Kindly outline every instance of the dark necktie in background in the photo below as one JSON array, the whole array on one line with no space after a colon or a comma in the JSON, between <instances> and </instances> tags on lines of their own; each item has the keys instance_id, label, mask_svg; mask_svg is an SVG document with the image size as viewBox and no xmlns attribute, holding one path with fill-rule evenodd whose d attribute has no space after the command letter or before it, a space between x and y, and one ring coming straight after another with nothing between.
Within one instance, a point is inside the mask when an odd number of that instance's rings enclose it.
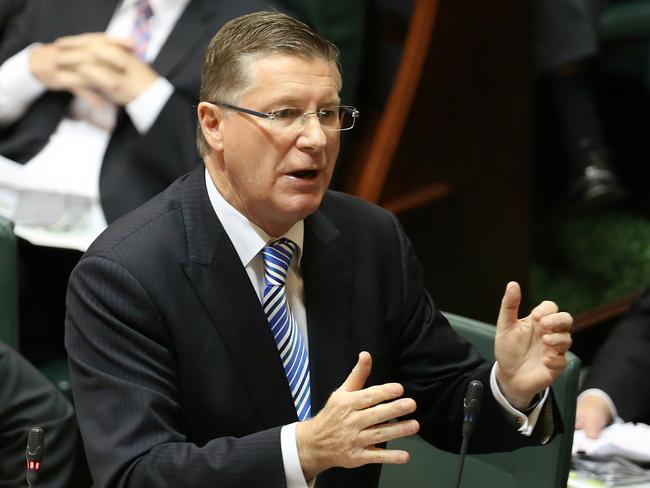
<instances>
[{"instance_id":1,"label":"dark necktie in background","mask_svg":"<svg viewBox=\"0 0 650 488\"><path fill-rule=\"evenodd\" d=\"M147 50L150 39L150 20L153 14L149 0L137 0L135 5L136 9L136 16L133 35L134 47L134 51L139 58L144 61L146 57Z\"/></svg>"}]
</instances>

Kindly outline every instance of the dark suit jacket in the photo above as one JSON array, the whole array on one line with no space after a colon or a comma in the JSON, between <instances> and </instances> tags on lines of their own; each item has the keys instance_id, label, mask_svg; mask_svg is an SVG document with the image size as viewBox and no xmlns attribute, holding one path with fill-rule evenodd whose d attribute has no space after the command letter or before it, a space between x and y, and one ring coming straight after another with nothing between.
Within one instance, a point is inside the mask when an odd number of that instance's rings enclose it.
<instances>
[{"instance_id":1,"label":"dark suit jacket","mask_svg":"<svg viewBox=\"0 0 650 488\"><path fill-rule=\"evenodd\" d=\"M195 145L196 121L195 107L198 97L203 52L210 39L225 22L240 15L258 10L267 9L275 3L262 0L231 1L221 0L191 0L157 57L152 64L153 69L171 82L175 90L149 131L142 136L138 133L124 109L119 111L117 123L104 156L100 179L100 194L102 207L109 223L141 204L164 189L177 178L195 166L199 161ZM63 3L49 0L30 0L14 26L6 36L7 42L0 54L0 63L33 42L51 42L60 36L105 31L118 0L67 0ZM36 100L24 116L8 127L0 128L0 154L19 162L27 162L43 148L66 113L72 96L65 92L48 92Z\"/></svg>"},{"instance_id":2,"label":"dark suit jacket","mask_svg":"<svg viewBox=\"0 0 650 488\"><path fill-rule=\"evenodd\" d=\"M276 347L261 305L243 266L208 200L203 168L198 168L141 208L112 225L91 247L71 276L67 299L66 340L76 407L96 487L162 486L285 487L280 444L280 426L297 421L295 411ZM362 349L370 352L375 360L368 385L400 380L417 403L424 438L451 451L459 448L463 397L468 381L478 377L488 386L490 367L469 344L456 335L422 288L422 270L397 220L385 210L344 194L329 191L318 211L306 219L302 268L307 315L311 376L312 410L315 414L347 376ZM472 445L479 450L499 450L536 442L520 435L488 391ZM333 469L319 476L317 487L375 487L380 467L371 465L353 470Z\"/></svg>"},{"instance_id":3,"label":"dark suit jacket","mask_svg":"<svg viewBox=\"0 0 650 488\"><path fill-rule=\"evenodd\" d=\"M615 327L602 345L590 367L583 388L599 388L606 392L612 399L620 416L626 421L650 423L650 379L648 375L650 371L650 288L644 292L631 309Z\"/></svg>"},{"instance_id":4,"label":"dark suit jacket","mask_svg":"<svg viewBox=\"0 0 650 488\"><path fill-rule=\"evenodd\" d=\"M55 386L14 350L0 341L0 487L7 488L26 486L25 452L29 428L38 425L44 429L44 444L45 452L39 476L38 487L59 488L68 486L75 464L78 431L76 425L72 407L62 394Z\"/></svg>"}]
</instances>

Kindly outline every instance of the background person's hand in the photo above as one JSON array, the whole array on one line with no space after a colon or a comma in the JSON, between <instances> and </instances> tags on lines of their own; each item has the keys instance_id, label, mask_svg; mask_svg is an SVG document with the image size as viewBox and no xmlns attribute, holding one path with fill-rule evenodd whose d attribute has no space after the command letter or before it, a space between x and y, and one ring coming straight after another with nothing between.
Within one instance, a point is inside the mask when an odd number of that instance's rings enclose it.
<instances>
[{"instance_id":1,"label":"background person's hand","mask_svg":"<svg viewBox=\"0 0 650 488\"><path fill-rule=\"evenodd\" d=\"M577 403L576 412L575 428L578 430L583 430L586 436L593 439L598 438L603 429L613 421L612 413L608 404L605 399L598 395L592 395L588 394L580 397Z\"/></svg>"},{"instance_id":2,"label":"background person's hand","mask_svg":"<svg viewBox=\"0 0 650 488\"><path fill-rule=\"evenodd\" d=\"M530 315L522 319L518 319L518 312L521 301L521 291L517 282L510 282L506 287L498 317L495 344L495 353L497 361L496 376L500 390L512 405L519 410L527 408L535 395L551 385L561 374L566 366L565 352L569 349L571 342L570 330L573 322L572 316L565 312L559 312L556 304L546 300L533 309Z\"/></svg>"},{"instance_id":3,"label":"background person's hand","mask_svg":"<svg viewBox=\"0 0 650 488\"><path fill-rule=\"evenodd\" d=\"M361 352L357 363L341 387L332 394L323 409L312 419L296 424L296 438L301 465L306 479L310 480L326 469L336 466L351 468L371 463L382 463L403 464L409 460L409 455L406 451L382 449L374 446L380 443L414 434L420 429L417 420L389 421L397 417L412 413L416 408L415 401L409 398L400 398L405 390L397 382L363 388L371 370L372 360L368 352Z\"/></svg>"},{"instance_id":4,"label":"background person's hand","mask_svg":"<svg viewBox=\"0 0 650 488\"><path fill-rule=\"evenodd\" d=\"M157 79L158 74L134 54L131 40L110 37L103 33L89 33L59 38L52 43L37 46L33 49L30 60L30 68L36 77L52 91L67 91L88 101L99 107L107 101L123 106L135 99Z\"/></svg>"}]
</instances>

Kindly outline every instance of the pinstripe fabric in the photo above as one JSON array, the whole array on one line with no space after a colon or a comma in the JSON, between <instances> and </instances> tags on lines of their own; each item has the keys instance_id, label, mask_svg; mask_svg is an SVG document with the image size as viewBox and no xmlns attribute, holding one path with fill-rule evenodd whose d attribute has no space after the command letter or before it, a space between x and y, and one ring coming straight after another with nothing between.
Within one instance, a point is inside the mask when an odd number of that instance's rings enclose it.
<instances>
[{"instance_id":1,"label":"pinstripe fabric","mask_svg":"<svg viewBox=\"0 0 650 488\"><path fill-rule=\"evenodd\" d=\"M154 15L148 0L137 0L136 5L136 17L133 35L134 47L134 51L141 60L145 60L146 53L150 38L150 18Z\"/></svg>"},{"instance_id":2,"label":"pinstripe fabric","mask_svg":"<svg viewBox=\"0 0 650 488\"><path fill-rule=\"evenodd\" d=\"M270 243L262 251L264 263L264 287L262 299L264 310L280 355L287 378L296 409L298 419L302 421L311 418L311 402L309 360L307 350L296 322L286 300L285 280L287 271L297 247L294 242L284 238Z\"/></svg>"}]
</instances>

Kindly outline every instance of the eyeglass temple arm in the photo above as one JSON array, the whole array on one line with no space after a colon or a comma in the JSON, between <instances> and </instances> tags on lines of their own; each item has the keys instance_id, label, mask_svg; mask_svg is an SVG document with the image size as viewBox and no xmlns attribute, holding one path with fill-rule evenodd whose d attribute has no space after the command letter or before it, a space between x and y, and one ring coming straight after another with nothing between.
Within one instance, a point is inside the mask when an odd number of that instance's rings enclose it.
<instances>
[{"instance_id":1,"label":"eyeglass temple arm","mask_svg":"<svg viewBox=\"0 0 650 488\"><path fill-rule=\"evenodd\" d=\"M269 120L273 118L271 114L261 112L248 109L234 105L226 103L213 103L217 105L234 110Z\"/></svg>"}]
</instances>

